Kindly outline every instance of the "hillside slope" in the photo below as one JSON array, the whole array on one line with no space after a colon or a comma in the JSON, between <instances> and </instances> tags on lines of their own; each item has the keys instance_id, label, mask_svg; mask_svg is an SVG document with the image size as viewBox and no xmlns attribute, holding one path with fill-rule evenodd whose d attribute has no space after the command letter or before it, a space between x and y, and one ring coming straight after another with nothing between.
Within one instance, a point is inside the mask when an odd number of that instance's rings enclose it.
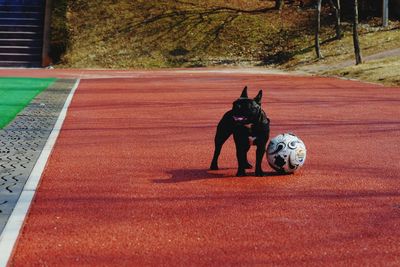
<instances>
[{"instance_id":1,"label":"hillside slope","mask_svg":"<svg viewBox=\"0 0 400 267\"><path fill-rule=\"evenodd\" d=\"M65 48L66 52L61 61L64 66L83 67L133 68L195 66L242 63L256 64L271 60L270 56L292 50L309 39L310 29L309 20L314 10L294 7L280 13L274 9L274 1L245 0L227 1L222 0L150 1L139 0L135 1L124 0L116 1L109 0L73 1L62 0L55 12L53 30L56 34L53 40L55 51ZM63 48L63 39L68 39L69 43Z\"/></svg>"},{"instance_id":2,"label":"hillside slope","mask_svg":"<svg viewBox=\"0 0 400 267\"><path fill-rule=\"evenodd\" d=\"M173 67L226 66L270 66L293 70L313 71L315 73L325 73L329 70L335 69L337 74L342 75L340 68L332 68L328 65L336 65L342 61L352 60L353 54L351 39L351 25L343 19L344 38L339 41L333 39L335 32L333 24L333 13L329 6L324 6L322 16L322 28L321 37L324 59L319 61L315 60L314 45L314 32L315 10L312 5L299 5L300 1L293 1L293 5L287 5L281 13L274 9L274 0L180 0L176 1L158 0L153 1L139 0L94 0L90 1L76 0L59 0L54 8L52 31L52 48L54 61L61 67L102 68L148 68ZM396 48L400 40L400 22L392 22L389 28L384 29L380 28L380 19L371 18L366 21L362 21L360 31L363 54L369 55Z\"/></svg>"}]
</instances>

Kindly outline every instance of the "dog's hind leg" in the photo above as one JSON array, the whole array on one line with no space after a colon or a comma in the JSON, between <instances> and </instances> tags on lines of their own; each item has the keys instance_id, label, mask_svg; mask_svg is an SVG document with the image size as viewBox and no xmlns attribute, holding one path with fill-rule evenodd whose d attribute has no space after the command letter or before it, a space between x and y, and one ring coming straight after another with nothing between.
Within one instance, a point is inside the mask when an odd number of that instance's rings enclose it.
<instances>
[{"instance_id":1,"label":"dog's hind leg","mask_svg":"<svg viewBox=\"0 0 400 267\"><path fill-rule=\"evenodd\" d=\"M262 169L262 159L265 153L265 144L262 145L257 147L256 152L256 166L255 175L260 177L264 176L264 173Z\"/></svg>"},{"instance_id":2,"label":"dog's hind leg","mask_svg":"<svg viewBox=\"0 0 400 267\"><path fill-rule=\"evenodd\" d=\"M246 155L246 159L245 163L246 161L245 165L245 169L251 169L254 167L248 162L247 157L247 153Z\"/></svg>"},{"instance_id":3,"label":"dog's hind leg","mask_svg":"<svg viewBox=\"0 0 400 267\"><path fill-rule=\"evenodd\" d=\"M256 154L256 162L255 175L260 177L264 176L264 173L262 169L262 158L264 157L266 149L266 147L269 137L269 123L264 123L263 126L263 133L259 139L256 143L257 147Z\"/></svg>"}]
</instances>

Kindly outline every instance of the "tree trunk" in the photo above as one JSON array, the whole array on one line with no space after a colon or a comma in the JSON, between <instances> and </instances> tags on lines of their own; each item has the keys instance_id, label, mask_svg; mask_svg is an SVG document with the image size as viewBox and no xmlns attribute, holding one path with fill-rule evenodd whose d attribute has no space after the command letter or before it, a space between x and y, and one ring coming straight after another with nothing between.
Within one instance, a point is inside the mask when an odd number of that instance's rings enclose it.
<instances>
[{"instance_id":1,"label":"tree trunk","mask_svg":"<svg viewBox=\"0 0 400 267\"><path fill-rule=\"evenodd\" d=\"M321 55L320 47L319 34L321 26L320 25L321 19L320 21L321 14L321 10L322 0L318 0L317 5L317 10L315 34L315 46L317 58L319 59L323 58L322 53Z\"/></svg>"},{"instance_id":2,"label":"tree trunk","mask_svg":"<svg viewBox=\"0 0 400 267\"><path fill-rule=\"evenodd\" d=\"M389 0L383 0L383 12L382 21L383 27L387 27L388 25L389 9Z\"/></svg>"},{"instance_id":3,"label":"tree trunk","mask_svg":"<svg viewBox=\"0 0 400 267\"><path fill-rule=\"evenodd\" d=\"M284 0L275 0L275 9L279 10L283 10L282 9L284 5Z\"/></svg>"},{"instance_id":4,"label":"tree trunk","mask_svg":"<svg viewBox=\"0 0 400 267\"><path fill-rule=\"evenodd\" d=\"M336 39L338 40L342 38L341 23L341 13L340 0L336 0L334 4L333 0L330 0L330 4L333 9L334 7L335 13L336 22L335 20Z\"/></svg>"},{"instance_id":5,"label":"tree trunk","mask_svg":"<svg viewBox=\"0 0 400 267\"><path fill-rule=\"evenodd\" d=\"M353 38L355 57L356 61L356 65L358 65L362 63L361 51L359 42L358 29L358 1L356 0L354 0L354 11L353 30Z\"/></svg>"}]
</instances>

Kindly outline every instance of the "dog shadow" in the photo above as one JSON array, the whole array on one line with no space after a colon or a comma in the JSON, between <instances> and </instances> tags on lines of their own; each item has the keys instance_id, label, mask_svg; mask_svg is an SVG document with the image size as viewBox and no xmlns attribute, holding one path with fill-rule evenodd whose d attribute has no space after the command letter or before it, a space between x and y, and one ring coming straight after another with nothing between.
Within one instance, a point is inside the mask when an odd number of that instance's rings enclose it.
<instances>
[{"instance_id":1,"label":"dog shadow","mask_svg":"<svg viewBox=\"0 0 400 267\"><path fill-rule=\"evenodd\" d=\"M153 182L156 183L161 184L178 183L194 181L199 180L222 179L240 179L244 177L239 177L235 176L236 169L231 169L226 168L217 170L201 169L180 169L172 170L167 172L171 178L165 179L154 179ZM251 177L253 177L261 179L269 177L274 177L281 176L283 177L291 174L280 173L273 171L266 171L263 177L256 177L254 171L248 171L245 177Z\"/></svg>"}]
</instances>

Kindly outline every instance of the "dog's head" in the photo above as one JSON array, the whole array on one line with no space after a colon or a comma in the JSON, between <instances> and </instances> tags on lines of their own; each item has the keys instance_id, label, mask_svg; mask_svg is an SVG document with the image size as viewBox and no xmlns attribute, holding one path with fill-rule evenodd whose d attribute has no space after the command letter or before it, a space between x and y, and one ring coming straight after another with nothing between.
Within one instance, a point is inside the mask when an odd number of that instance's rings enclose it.
<instances>
[{"instance_id":1,"label":"dog's head","mask_svg":"<svg viewBox=\"0 0 400 267\"><path fill-rule=\"evenodd\" d=\"M261 113L261 105L262 91L261 89L254 99L248 98L247 89L247 85L243 90L240 98L233 102L233 107L232 109L234 122L240 124L245 124L256 123Z\"/></svg>"}]
</instances>

